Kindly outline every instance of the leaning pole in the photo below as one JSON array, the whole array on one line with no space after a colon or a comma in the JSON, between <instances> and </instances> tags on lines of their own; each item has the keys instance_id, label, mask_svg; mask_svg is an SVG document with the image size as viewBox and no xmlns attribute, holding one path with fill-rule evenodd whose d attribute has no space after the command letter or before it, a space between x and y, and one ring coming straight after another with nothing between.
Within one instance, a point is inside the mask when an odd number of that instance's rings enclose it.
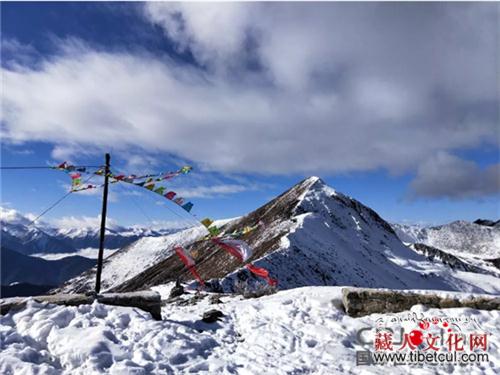
<instances>
[{"instance_id":1,"label":"leaning pole","mask_svg":"<svg viewBox=\"0 0 500 375\"><path fill-rule=\"evenodd\" d=\"M101 276L102 270L104 249L105 231L107 210L108 188L108 183L110 171L110 154L106 152L105 157L104 185L103 193L103 197L101 217L100 238L96 277L95 293L97 294L100 292L101 282Z\"/></svg>"}]
</instances>

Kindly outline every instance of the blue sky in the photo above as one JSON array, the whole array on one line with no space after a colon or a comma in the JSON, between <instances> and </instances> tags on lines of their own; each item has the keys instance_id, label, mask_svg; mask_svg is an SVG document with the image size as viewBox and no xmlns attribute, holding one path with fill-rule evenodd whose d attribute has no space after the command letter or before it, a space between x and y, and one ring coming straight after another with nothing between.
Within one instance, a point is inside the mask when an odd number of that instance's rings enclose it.
<instances>
[{"instance_id":1,"label":"blue sky","mask_svg":"<svg viewBox=\"0 0 500 375\"><path fill-rule=\"evenodd\" d=\"M442 223L458 219L499 218L499 114L495 52L498 48L498 13L494 4L259 4L29 3L2 3L2 166L25 165L49 165L66 160L85 165L101 164L104 152L110 151L115 169L128 172L172 170L185 163L195 166L193 174L179 178L172 187L188 194L195 205L193 212L201 217L226 218L240 215L255 209L305 177L316 174L334 188L363 202L391 221ZM69 178L62 172L47 170L2 171L2 206L37 214L68 191ZM113 185L109 216L123 225L189 219L182 210L151 193ZM48 215L48 219L96 217L100 210L100 191L93 194L73 194Z\"/></svg>"}]
</instances>

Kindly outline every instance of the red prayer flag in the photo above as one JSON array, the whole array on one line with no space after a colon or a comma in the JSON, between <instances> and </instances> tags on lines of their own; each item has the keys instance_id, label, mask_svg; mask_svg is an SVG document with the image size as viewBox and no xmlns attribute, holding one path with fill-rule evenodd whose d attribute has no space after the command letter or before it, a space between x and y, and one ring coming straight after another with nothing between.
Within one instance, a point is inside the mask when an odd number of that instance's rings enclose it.
<instances>
[{"instance_id":1,"label":"red prayer flag","mask_svg":"<svg viewBox=\"0 0 500 375\"><path fill-rule=\"evenodd\" d=\"M196 270L194 261L191 257L182 247L178 246L174 250L186 267L202 286L205 286L204 280L200 277Z\"/></svg>"},{"instance_id":2,"label":"red prayer flag","mask_svg":"<svg viewBox=\"0 0 500 375\"><path fill-rule=\"evenodd\" d=\"M243 262L243 255L235 248L225 243L218 238L214 238L213 237L212 242L216 244L233 256L237 258L240 262Z\"/></svg>"},{"instance_id":3,"label":"red prayer flag","mask_svg":"<svg viewBox=\"0 0 500 375\"><path fill-rule=\"evenodd\" d=\"M257 267L252 264L247 264L246 267L249 271L258 276L265 279L271 287L272 286L276 286L278 282L277 280L272 278L269 276L269 272L265 269L260 267Z\"/></svg>"},{"instance_id":4,"label":"red prayer flag","mask_svg":"<svg viewBox=\"0 0 500 375\"><path fill-rule=\"evenodd\" d=\"M213 242L221 247L232 255L239 259L241 262L245 262L249 258L251 257L253 252L249 245L245 241L239 240L231 240L233 239L225 240L221 240L218 238L213 238Z\"/></svg>"},{"instance_id":5,"label":"red prayer flag","mask_svg":"<svg viewBox=\"0 0 500 375\"><path fill-rule=\"evenodd\" d=\"M165 193L165 197L170 200L171 200L175 197L176 193L172 191L169 191L166 195Z\"/></svg>"}]
</instances>

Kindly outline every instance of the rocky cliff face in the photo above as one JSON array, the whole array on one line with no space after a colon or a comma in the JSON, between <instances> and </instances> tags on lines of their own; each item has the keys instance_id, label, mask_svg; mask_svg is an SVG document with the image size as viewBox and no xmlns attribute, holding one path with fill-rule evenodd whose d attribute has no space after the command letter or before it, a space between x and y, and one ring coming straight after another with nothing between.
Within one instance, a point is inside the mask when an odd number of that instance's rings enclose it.
<instances>
[{"instance_id":1,"label":"rocky cliff face","mask_svg":"<svg viewBox=\"0 0 500 375\"><path fill-rule=\"evenodd\" d=\"M421 254L425 256L426 258L435 262L440 262L447 265L453 269L467 271L467 272L484 273L488 273L488 271L481 268L473 265L453 255L436 248L423 244L418 243L410 246L416 251Z\"/></svg>"},{"instance_id":2,"label":"rocky cliff face","mask_svg":"<svg viewBox=\"0 0 500 375\"><path fill-rule=\"evenodd\" d=\"M475 224L492 227L499 226L500 226L500 220L495 221L487 219L478 219L473 222Z\"/></svg>"}]
</instances>

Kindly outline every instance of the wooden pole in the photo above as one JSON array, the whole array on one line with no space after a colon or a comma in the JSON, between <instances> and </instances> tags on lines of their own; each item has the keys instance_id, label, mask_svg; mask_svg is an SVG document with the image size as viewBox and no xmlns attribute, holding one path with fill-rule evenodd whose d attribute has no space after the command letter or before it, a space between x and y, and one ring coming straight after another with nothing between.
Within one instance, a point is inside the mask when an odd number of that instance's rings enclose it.
<instances>
[{"instance_id":1,"label":"wooden pole","mask_svg":"<svg viewBox=\"0 0 500 375\"><path fill-rule=\"evenodd\" d=\"M103 193L103 197L101 219L100 235L99 250L97 267L96 278L96 282L95 291L97 295L100 291L101 283L101 278L103 258L104 249L105 231L106 220L107 210L108 186L109 175L110 171L110 154L106 152L105 157L104 186Z\"/></svg>"}]
</instances>

